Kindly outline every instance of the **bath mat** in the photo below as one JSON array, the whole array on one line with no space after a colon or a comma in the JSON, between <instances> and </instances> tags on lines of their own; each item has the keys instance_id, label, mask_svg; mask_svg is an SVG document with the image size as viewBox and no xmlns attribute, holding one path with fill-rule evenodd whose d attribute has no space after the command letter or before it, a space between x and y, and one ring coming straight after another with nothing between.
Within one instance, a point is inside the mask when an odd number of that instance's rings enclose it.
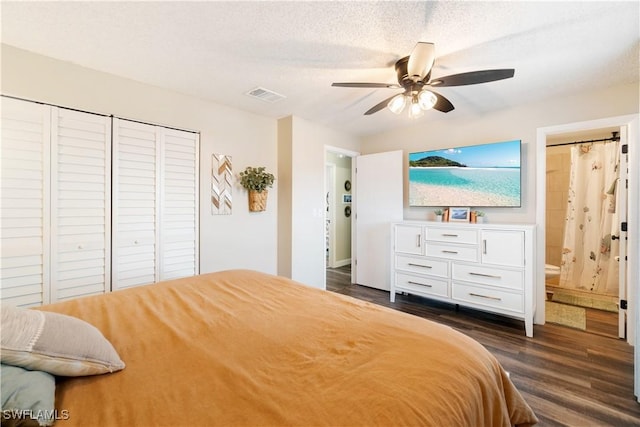
<instances>
[{"instance_id":1,"label":"bath mat","mask_svg":"<svg viewBox=\"0 0 640 427\"><path fill-rule=\"evenodd\" d=\"M596 309L618 313L617 299L614 297L591 295L581 292L573 292L555 287L547 287L549 291L553 291L552 301L555 302Z\"/></svg>"},{"instance_id":2,"label":"bath mat","mask_svg":"<svg viewBox=\"0 0 640 427\"><path fill-rule=\"evenodd\" d=\"M578 306L591 308L598 309L611 312L618 312L618 308L616 303L608 301L590 298L577 295L571 295L563 293L554 293L553 298L554 302L569 304Z\"/></svg>"},{"instance_id":3,"label":"bath mat","mask_svg":"<svg viewBox=\"0 0 640 427\"><path fill-rule=\"evenodd\" d=\"M565 304L556 303L551 301L546 301L545 306L546 322L562 325L582 330L586 330L586 311L583 307L578 307Z\"/></svg>"}]
</instances>

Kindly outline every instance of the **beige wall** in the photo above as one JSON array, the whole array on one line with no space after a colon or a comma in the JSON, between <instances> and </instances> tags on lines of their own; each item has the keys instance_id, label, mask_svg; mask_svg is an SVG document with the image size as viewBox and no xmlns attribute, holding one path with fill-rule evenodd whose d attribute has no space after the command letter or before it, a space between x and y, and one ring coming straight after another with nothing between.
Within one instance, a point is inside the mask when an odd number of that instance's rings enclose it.
<instances>
[{"instance_id":1,"label":"beige wall","mask_svg":"<svg viewBox=\"0 0 640 427\"><path fill-rule=\"evenodd\" d=\"M355 151L359 146L359 139L313 123L298 117L293 116L278 120L278 149L281 150L280 158L288 163L279 163L280 175L290 175L291 185L290 200L280 200L279 211L280 220L278 234L282 233L279 242L278 250L280 254L291 253L290 266L286 260L279 262L279 274L287 275L286 268L290 267L290 277L302 283L319 288L325 288L325 196L324 192L325 182L325 153L327 145Z\"/></svg>"},{"instance_id":2,"label":"beige wall","mask_svg":"<svg viewBox=\"0 0 640 427\"><path fill-rule=\"evenodd\" d=\"M569 146L559 146L557 147L547 147L546 152L546 236L545 262L553 265L560 266L561 261L564 231L564 227L566 215L569 184L570 161L571 159Z\"/></svg>"},{"instance_id":3,"label":"beige wall","mask_svg":"<svg viewBox=\"0 0 640 427\"><path fill-rule=\"evenodd\" d=\"M536 134L538 128L630 114L636 114L640 111L638 95L639 88L637 83L605 88L573 96L563 96L528 105L518 105L517 100L504 100L511 104L509 108L489 114L480 114L473 118L456 119L456 110L446 114L435 111L428 112L418 125L405 127L385 133L365 137L360 149L363 154L403 149L405 157L404 174L405 185L404 204L404 219L427 219L433 208L408 207L407 183L408 179L407 156L409 152L453 147L518 139L522 140L522 185L523 191L522 208L483 208L487 215L486 222L534 223L536 211ZM452 88L443 88L441 92L446 96L460 89ZM377 114L390 114L383 111Z\"/></svg>"},{"instance_id":4,"label":"beige wall","mask_svg":"<svg viewBox=\"0 0 640 427\"><path fill-rule=\"evenodd\" d=\"M1 89L2 94L93 112L115 115L124 118L201 132L200 177L200 255L201 273L232 268L249 268L270 273L276 273L278 180L269 195L267 212L249 213L246 191L236 184L233 189L233 215L212 215L210 204L210 172L212 152L232 155L234 175L248 166L266 166L269 171L277 174L278 166L276 140L277 120L255 115L163 89L34 54L2 44Z\"/></svg>"}]
</instances>

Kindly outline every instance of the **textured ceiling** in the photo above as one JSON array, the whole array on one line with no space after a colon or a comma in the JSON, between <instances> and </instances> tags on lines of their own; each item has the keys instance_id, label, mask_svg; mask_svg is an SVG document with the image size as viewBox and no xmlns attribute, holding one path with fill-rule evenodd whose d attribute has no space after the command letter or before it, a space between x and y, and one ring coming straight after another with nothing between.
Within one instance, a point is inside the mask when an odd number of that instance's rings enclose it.
<instances>
[{"instance_id":1,"label":"textured ceiling","mask_svg":"<svg viewBox=\"0 0 640 427\"><path fill-rule=\"evenodd\" d=\"M442 1L420 2L276 2L152 1L124 2L100 1L86 2L15 2L1 1L2 42L34 52L274 118L292 115L360 136L416 123L385 110L370 116L362 116L366 110L394 93L392 89L331 88L331 82L368 82L395 83L394 61L409 54L418 40L435 43L437 57L431 77L491 68L516 68L515 78L479 85L437 89L457 107L447 114L431 110L418 120L421 124L450 118L479 117L487 113L525 103L639 80L640 2L518 2ZM284 95L285 99L272 104L244 95L259 86Z\"/></svg>"}]
</instances>

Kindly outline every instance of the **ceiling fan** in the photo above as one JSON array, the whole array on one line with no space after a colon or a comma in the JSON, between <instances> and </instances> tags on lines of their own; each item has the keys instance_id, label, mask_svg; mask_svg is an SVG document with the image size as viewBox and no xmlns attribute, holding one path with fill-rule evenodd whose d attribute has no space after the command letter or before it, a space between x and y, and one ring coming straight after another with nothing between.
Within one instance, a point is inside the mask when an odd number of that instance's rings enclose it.
<instances>
[{"instance_id":1,"label":"ceiling fan","mask_svg":"<svg viewBox=\"0 0 640 427\"><path fill-rule=\"evenodd\" d=\"M431 73L435 58L435 48L433 43L419 42L409 56L402 58L396 62L395 69L397 74L398 84L374 83L333 83L332 86L339 87L404 89L403 93L394 95L377 104L364 113L369 116L387 107L398 115L409 105L409 117L418 117L426 110L432 108L445 113L453 110L454 106L450 101L441 95L426 88L431 87L462 86L485 83L514 77L515 69L499 69L475 71L457 74L431 79Z\"/></svg>"}]
</instances>

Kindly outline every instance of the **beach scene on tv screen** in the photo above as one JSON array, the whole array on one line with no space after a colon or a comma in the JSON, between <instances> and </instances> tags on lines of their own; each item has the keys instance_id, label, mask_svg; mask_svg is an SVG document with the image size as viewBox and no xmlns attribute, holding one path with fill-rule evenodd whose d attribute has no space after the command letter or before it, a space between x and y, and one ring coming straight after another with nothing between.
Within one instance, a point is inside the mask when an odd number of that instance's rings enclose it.
<instances>
[{"instance_id":1,"label":"beach scene on tv screen","mask_svg":"<svg viewBox=\"0 0 640 427\"><path fill-rule=\"evenodd\" d=\"M484 206L515 207L520 206L521 189L520 168L520 140L477 145L465 147L409 153L409 206L469 206L480 207Z\"/></svg>"}]
</instances>

